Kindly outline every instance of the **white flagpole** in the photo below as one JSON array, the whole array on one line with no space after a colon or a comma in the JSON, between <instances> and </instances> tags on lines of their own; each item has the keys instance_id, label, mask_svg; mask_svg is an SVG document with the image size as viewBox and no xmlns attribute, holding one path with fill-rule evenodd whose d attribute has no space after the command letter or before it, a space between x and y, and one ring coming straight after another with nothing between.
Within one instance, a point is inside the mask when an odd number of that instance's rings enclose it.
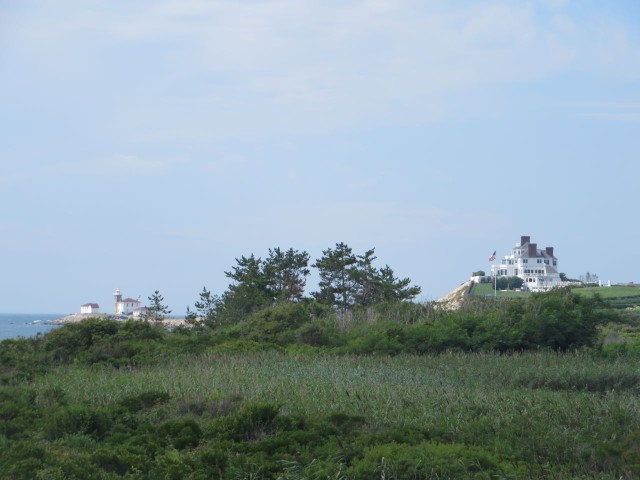
<instances>
[{"instance_id":1,"label":"white flagpole","mask_svg":"<svg viewBox=\"0 0 640 480\"><path fill-rule=\"evenodd\" d=\"M497 301L497 276L496 263L497 255L494 255L494 262L493 266L494 272L494 301Z\"/></svg>"}]
</instances>

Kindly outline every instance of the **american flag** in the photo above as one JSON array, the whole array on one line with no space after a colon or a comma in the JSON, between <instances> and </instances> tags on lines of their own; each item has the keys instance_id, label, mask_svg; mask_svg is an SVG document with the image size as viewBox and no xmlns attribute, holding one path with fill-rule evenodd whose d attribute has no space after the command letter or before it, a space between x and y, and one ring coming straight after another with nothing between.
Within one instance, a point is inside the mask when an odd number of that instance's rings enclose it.
<instances>
[{"instance_id":1,"label":"american flag","mask_svg":"<svg viewBox=\"0 0 640 480\"><path fill-rule=\"evenodd\" d=\"M494 251L492 255L489 257L489 261L494 261L496 258L496 251Z\"/></svg>"}]
</instances>

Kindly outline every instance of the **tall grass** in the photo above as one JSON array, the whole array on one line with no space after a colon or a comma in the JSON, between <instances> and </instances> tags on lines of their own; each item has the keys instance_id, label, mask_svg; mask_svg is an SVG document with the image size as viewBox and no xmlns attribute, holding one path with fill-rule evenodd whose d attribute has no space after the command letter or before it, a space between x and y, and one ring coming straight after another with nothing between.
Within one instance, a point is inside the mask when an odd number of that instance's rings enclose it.
<instances>
[{"instance_id":1,"label":"tall grass","mask_svg":"<svg viewBox=\"0 0 640 480\"><path fill-rule=\"evenodd\" d=\"M157 415L174 415L185 402L237 397L274 403L286 414L322 415L338 412L363 416L372 431L393 427L426 429L434 440L483 446L503 455L516 455L531 462L561 464L587 461L640 427L640 364L626 360L596 359L584 353L566 354L538 353L504 356L493 354L449 354L431 357L426 356L370 357L357 356L289 355L271 352L240 355L222 354L173 359L162 365L123 370L76 367L60 368L36 380L34 386L42 403L48 392L65 392L68 402L102 406L150 390L165 392L173 399Z\"/></svg>"}]
</instances>

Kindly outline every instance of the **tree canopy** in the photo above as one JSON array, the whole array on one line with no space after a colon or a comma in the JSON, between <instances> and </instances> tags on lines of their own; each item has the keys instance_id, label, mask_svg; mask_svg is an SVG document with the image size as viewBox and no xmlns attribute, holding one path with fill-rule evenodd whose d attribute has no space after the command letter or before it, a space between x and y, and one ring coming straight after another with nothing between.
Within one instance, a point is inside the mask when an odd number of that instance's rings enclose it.
<instances>
[{"instance_id":1,"label":"tree canopy","mask_svg":"<svg viewBox=\"0 0 640 480\"><path fill-rule=\"evenodd\" d=\"M324 250L322 255L311 267L316 268L319 276L318 290L305 297L307 279L311 272L309 265L310 253L290 248L285 250L279 247L269 248L267 257L263 259L252 254L235 258L235 264L225 274L231 281L226 291L219 296L213 294L204 287L192 310L188 308L187 317L191 323L201 323L212 327L221 324L233 324L266 307L281 304L315 301L321 304L333 306L341 315L354 306L367 306L387 302L399 302L411 300L421 292L420 286L414 286L409 278L397 278L389 264L379 269L373 264L376 259L374 247L361 254L355 254L347 244L340 242L335 247Z\"/></svg>"}]
</instances>

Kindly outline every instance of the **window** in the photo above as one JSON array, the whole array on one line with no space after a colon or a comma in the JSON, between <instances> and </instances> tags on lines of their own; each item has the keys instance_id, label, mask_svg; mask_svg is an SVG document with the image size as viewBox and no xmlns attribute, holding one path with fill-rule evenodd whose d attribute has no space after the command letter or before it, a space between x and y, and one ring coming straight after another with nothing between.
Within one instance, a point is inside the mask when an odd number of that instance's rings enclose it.
<instances>
[{"instance_id":1,"label":"window","mask_svg":"<svg viewBox=\"0 0 640 480\"><path fill-rule=\"evenodd\" d=\"M537 259L537 263L542 263L542 259Z\"/></svg>"},{"instance_id":2,"label":"window","mask_svg":"<svg viewBox=\"0 0 640 480\"><path fill-rule=\"evenodd\" d=\"M528 259L523 259L522 262L524 263L528 263Z\"/></svg>"}]
</instances>

